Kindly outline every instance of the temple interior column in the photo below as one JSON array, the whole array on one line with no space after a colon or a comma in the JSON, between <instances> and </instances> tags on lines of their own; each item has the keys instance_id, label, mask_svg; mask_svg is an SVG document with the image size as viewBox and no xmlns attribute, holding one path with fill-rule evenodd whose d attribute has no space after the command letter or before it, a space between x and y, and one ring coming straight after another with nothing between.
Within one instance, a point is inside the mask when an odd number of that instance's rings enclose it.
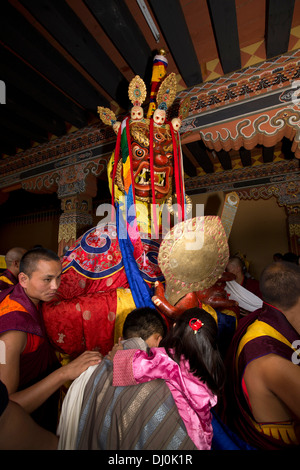
<instances>
[{"instance_id":1,"label":"temple interior column","mask_svg":"<svg viewBox=\"0 0 300 470\"><path fill-rule=\"evenodd\" d=\"M59 256L62 256L65 250L71 246L85 231L92 227L93 221L93 217L92 210L93 206L92 202L97 193L97 187L96 178L90 174L85 180L81 182L81 188L80 192L72 193L72 184L69 188L68 194L67 195L64 186L63 198L61 195L62 193L58 187L58 195L61 200L61 207L64 212L60 215L58 238L58 252ZM75 186L78 190L78 185Z\"/></svg>"},{"instance_id":2,"label":"temple interior column","mask_svg":"<svg viewBox=\"0 0 300 470\"><path fill-rule=\"evenodd\" d=\"M286 207L288 215L287 217L289 238L290 251L300 256L300 205L287 205Z\"/></svg>"}]
</instances>

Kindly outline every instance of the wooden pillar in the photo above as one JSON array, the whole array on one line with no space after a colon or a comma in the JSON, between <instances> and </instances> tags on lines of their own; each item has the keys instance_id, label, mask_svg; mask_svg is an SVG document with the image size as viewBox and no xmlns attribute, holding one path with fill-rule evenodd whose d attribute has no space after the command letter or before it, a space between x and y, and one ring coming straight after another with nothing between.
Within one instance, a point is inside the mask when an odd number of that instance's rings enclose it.
<instances>
[{"instance_id":1,"label":"wooden pillar","mask_svg":"<svg viewBox=\"0 0 300 470\"><path fill-rule=\"evenodd\" d=\"M288 224L289 244L289 250L297 255L300 255L300 205L286 205L288 215L287 218Z\"/></svg>"},{"instance_id":2,"label":"wooden pillar","mask_svg":"<svg viewBox=\"0 0 300 470\"><path fill-rule=\"evenodd\" d=\"M70 247L85 231L92 227L93 222L92 205L93 196L94 198L97 193L97 188L96 177L92 175L88 175L85 180L77 181L75 187L70 185L67 192L65 186L63 191L58 190L58 194L61 200L61 207L63 211L62 215L60 216L58 238L58 252L59 256L62 256L66 247ZM74 189L76 187L76 193Z\"/></svg>"}]
</instances>

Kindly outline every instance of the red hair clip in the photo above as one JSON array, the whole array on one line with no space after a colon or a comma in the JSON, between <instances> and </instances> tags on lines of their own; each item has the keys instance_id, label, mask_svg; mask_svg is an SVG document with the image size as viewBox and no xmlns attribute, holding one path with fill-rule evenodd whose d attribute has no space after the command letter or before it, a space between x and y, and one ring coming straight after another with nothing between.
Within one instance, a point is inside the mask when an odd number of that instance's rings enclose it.
<instances>
[{"instance_id":1,"label":"red hair clip","mask_svg":"<svg viewBox=\"0 0 300 470\"><path fill-rule=\"evenodd\" d=\"M196 318L192 318L189 322L189 326L191 327L194 332L195 335L197 332L204 324L202 321Z\"/></svg>"}]
</instances>

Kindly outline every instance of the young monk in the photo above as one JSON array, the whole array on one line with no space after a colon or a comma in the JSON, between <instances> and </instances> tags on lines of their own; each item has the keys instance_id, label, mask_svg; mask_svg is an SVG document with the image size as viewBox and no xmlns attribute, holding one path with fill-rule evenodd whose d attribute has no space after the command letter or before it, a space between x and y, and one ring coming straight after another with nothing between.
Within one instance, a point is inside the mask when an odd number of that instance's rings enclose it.
<instances>
[{"instance_id":1,"label":"young monk","mask_svg":"<svg viewBox=\"0 0 300 470\"><path fill-rule=\"evenodd\" d=\"M0 292L0 340L5 357L0 364L0 377L7 389L10 399L20 405L27 413L31 414L36 422L47 429L55 432L57 423L58 405L56 393L64 383L77 377L92 364L96 364L102 359L97 351L87 351L64 367L60 367L53 349L48 340L41 311L41 304L53 298L59 286L62 268L59 257L53 251L43 248L37 248L26 252L21 259L18 277L19 282L14 286Z\"/></svg>"}]
</instances>

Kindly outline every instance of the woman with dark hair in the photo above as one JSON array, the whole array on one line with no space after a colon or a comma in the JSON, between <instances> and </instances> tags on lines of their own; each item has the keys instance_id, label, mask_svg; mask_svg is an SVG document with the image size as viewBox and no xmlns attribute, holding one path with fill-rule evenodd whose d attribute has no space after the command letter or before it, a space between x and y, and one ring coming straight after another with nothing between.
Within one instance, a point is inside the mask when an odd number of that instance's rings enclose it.
<instances>
[{"instance_id":1,"label":"woman with dark hair","mask_svg":"<svg viewBox=\"0 0 300 470\"><path fill-rule=\"evenodd\" d=\"M167 353L175 362L179 364L183 357L189 362L189 370L204 383L217 395L218 395L223 386L225 378L224 367L217 344L217 325L213 317L207 312L201 308L195 307L184 312L177 320L173 328L161 343Z\"/></svg>"},{"instance_id":2,"label":"woman with dark hair","mask_svg":"<svg viewBox=\"0 0 300 470\"><path fill-rule=\"evenodd\" d=\"M211 409L217 402L217 396L222 389L225 377L224 366L217 345L217 326L213 317L206 311L197 307L188 310L181 315L162 343L163 347L151 348L149 356L146 351L136 350L117 350L114 356L114 372L113 386L135 385L157 379L163 379L169 388L185 426L188 434L198 449L210 449L213 435Z\"/></svg>"}]
</instances>

